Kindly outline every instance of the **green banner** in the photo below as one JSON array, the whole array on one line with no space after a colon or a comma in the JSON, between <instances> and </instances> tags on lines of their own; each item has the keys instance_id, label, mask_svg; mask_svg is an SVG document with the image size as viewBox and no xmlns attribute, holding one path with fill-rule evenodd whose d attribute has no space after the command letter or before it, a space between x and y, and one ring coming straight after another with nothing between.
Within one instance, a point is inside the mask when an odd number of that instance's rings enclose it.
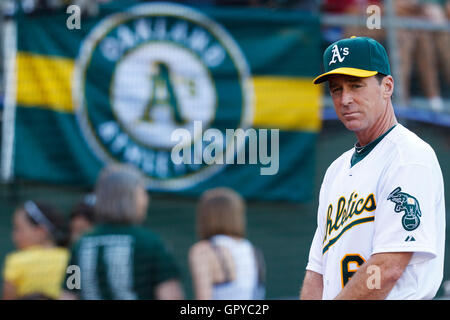
<instances>
[{"instance_id":1,"label":"green banner","mask_svg":"<svg viewBox=\"0 0 450 320\"><path fill-rule=\"evenodd\" d=\"M2 133L13 136L12 177L64 184L91 186L101 168L108 163L121 162L133 164L144 174L150 191L197 195L207 188L222 186L234 188L247 198L273 200L306 201L312 197L315 141L320 127L320 88L310 83L320 68L320 30L318 17L302 12L272 11L268 9L206 7L192 7L171 3L142 3L135 1L115 1L102 6L96 17L78 16L76 11L35 15L17 14L17 36L14 131Z\"/></svg>"}]
</instances>

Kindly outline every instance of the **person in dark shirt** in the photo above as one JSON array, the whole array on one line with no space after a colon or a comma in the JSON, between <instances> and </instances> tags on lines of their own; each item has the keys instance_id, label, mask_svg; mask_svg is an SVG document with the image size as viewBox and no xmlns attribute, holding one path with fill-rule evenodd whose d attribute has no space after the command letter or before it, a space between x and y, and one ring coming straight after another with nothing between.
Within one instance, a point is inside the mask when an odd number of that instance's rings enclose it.
<instances>
[{"instance_id":1,"label":"person in dark shirt","mask_svg":"<svg viewBox=\"0 0 450 320\"><path fill-rule=\"evenodd\" d=\"M106 300L125 300L184 299L184 294L180 280L180 272L173 256L161 238L156 234L140 225L145 220L149 201L149 197L145 189L140 176L136 171L129 167L123 166L112 166L103 170L98 179L95 190L96 201L95 206L95 215L96 225L92 231L85 234L74 244L71 253L70 265L78 265L80 272L80 288L70 289L67 282L69 275L67 276L62 299Z\"/></svg>"}]
</instances>

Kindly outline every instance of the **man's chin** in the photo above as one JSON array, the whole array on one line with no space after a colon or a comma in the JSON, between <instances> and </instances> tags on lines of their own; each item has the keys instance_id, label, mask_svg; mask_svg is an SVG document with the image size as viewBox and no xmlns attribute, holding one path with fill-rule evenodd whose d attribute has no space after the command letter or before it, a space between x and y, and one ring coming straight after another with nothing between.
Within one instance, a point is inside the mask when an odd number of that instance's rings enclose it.
<instances>
[{"instance_id":1,"label":"man's chin","mask_svg":"<svg viewBox=\"0 0 450 320\"><path fill-rule=\"evenodd\" d=\"M361 130L361 123L358 121L346 121L345 123L344 121L344 126L350 131L357 132Z\"/></svg>"}]
</instances>

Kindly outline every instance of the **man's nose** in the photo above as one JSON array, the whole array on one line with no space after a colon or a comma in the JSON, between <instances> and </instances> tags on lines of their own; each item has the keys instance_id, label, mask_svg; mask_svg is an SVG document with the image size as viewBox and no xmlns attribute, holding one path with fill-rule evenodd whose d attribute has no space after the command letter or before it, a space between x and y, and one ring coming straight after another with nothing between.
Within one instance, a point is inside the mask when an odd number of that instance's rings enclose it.
<instances>
[{"instance_id":1,"label":"man's nose","mask_svg":"<svg viewBox=\"0 0 450 320\"><path fill-rule=\"evenodd\" d=\"M347 106L350 105L353 101L353 96L349 89L343 88L342 95L342 99L341 101L343 106Z\"/></svg>"}]
</instances>

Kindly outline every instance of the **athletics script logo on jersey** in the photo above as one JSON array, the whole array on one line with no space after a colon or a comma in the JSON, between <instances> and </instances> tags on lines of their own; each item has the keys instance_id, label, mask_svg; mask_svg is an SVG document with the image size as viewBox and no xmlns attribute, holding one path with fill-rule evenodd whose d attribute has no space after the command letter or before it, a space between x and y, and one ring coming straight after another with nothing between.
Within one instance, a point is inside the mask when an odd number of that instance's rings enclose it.
<instances>
[{"instance_id":1,"label":"athletics script logo on jersey","mask_svg":"<svg viewBox=\"0 0 450 320\"><path fill-rule=\"evenodd\" d=\"M347 200L343 195L339 198L336 205L336 209L334 209L333 204L329 204L327 211L326 226L325 235L323 241L323 254L333 245L335 244L344 233L356 225L369 222L374 221L374 216L361 216L362 213L375 211L376 207L375 195L371 194L366 197L360 197L357 192L352 192Z\"/></svg>"},{"instance_id":2,"label":"athletics script logo on jersey","mask_svg":"<svg viewBox=\"0 0 450 320\"><path fill-rule=\"evenodd\" d=\"M348 47L342 48L340 48L336 45L335 44L332 48L332 58L329 63L329 65L330 65L337 62L336 59L337 58L339 62L343 62L345 58L349 53L349 49ZM342 51L342 55L341 57L341 53Z\"/></svg>"},{"instance_id":3,"label":"athletics script logo on jersey","mask_svg":"<svg viewBox=\"0 0 450 320\"><path fill-rule=\"evenodd\" d=\"M395 203L395 212L400 212L404 211L405 213L402 218L402 224L405 230L409 231L413 231L419 226L420 222L420 218L422 214L420 208L418 200L414 197L406 193L402 192L400 187L397 187L390 193L387 199Z\"/></svg>"},{"instance_id":4,"label":"athletics script logo on jersey","mask_svg":"<svg viewBox=\"0 0 450 320\"><path fill-rule=\"evenodd\" d=\"M191 8L176 4L151 3L138 5L124 12L108 16L94 27L83 42L75 65L73 94L77 111L77 120L86 141L97 157L104 163L115 162L132 163L146 175L149 188L165 190L175 190L185 188L203 181L221 170L224 165L209 165L197 160L190 164L174 164L171 159L171 150L179 142L171 140L171 133L179 127L191 132L191 140L187 142L194 156L201 156L203 152L202 135L194 127L194 121L203 125L202 129L214 128L225 134L226 129L244 128L253 101L249 67L240 49L229 33L220 25L203 14ZM224 144L222 152L226 152L230 144Z\"/></svg>"}]
</instances>

